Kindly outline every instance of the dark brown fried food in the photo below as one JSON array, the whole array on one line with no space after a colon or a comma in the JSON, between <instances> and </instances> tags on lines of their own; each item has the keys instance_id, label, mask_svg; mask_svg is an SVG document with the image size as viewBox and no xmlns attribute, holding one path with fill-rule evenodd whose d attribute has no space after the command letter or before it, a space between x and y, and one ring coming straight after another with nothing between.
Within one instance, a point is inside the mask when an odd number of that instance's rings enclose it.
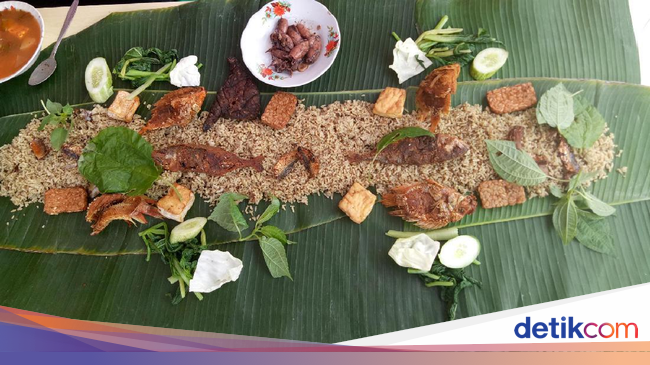
<instances>
[{"instance_id":1,"label":"dark brown fried food","mask_svg":"<svg viewBox=\"0 0 650 365\"><path fill-rule=\"evenodd\" d=\"M140 130L140 134L146 133L147 131L171 127L172 126L187 126L201 109L204 100L206 96L206 90L202 87L183 87L166 94L154 104L154 108L151 113L151 117L147 124Z\"/></svg>"},{"instance_id":2,"label":"dark brown fried food","mask_svg":"<svg viewBox=\"0 0 650 365\"><path fill-rule=\"evenodd\" d=\"M535 91L531 83L525 83L512 86L499 88L487 92L487 97L488 105L491 111L496 114L505 114L524 110L534 106L537 104L537 99Z\"/></svg>"},{"instance_id":3,"label":"dark brown fried food","mask_svg":"<svg viewBox=\"0 0 650 365\"><path fill-rule=\"evenodd\" d=\"M542 155L534 155L533 158L541 170L547 175L549 174L549 163L548 159L544 156Z\"/></svg>"},{"instance_id":4,"label":"dark brown fried food","mask_svg":"<svg viewBox=\"0 0 650 365\"><path fill-rule=\"evenodd\" d=\"M153 151L152 156L155 162L160 165L166 170L173 171L205 173L211 176L220 176L237 169L249 167L253 168L258 171L263 171L262 161L264 160L264 156L258 156L251 159L242 159L232 153L217 147L201 145L187 144L180 144Z\"/></svg>"},{"instance_id":5,"label":"dark brown fried food","mask_svg":"<svg viewBox=\"0 0 650 365\"><path fill-rule=\"evenodd\" d=\"M301 162L309 174L310 178L313 178L317 176L320 169L320 163L311 150L300 146L295 149L281 156L277 163L274 166L272 171L274 176L279 180L284 178L294 169L296 162Z\"/></svg>"},{"instance_id":6,"label":"dark brown fried food","mask_svg":"<svg viewBox=\"0 0 650 365\"><path fill-rule=\"evenodd\" d=\"M71 188L53 188L46 191L44 199L44 212L49 215L56 215L62 213L80 212L85 210L87 205L87 192L85 188L81 187L75 187Z\"/></svg>"},{"instance_id":7,"label":"dark brown fried food","mask_svg":"<svg viewBox=\"0 0 650 365\"><path fill-rule=\"evenodd\" d=\"M252 120L257 118L260 113L260 95L257 87L248 72L236 58L230 57L228 61L230 69L230 73L224 84L218 92L216 99L204 124L203 129L205 131L209 130L217 121L220 117L242 120Z\"/></svg>"},{"instance_id":8,"label":"dark brown fried food","mask_svg":"<svg viewBox=\"0 0 650 365\"><path fill-rule=\"evenodd\" d=\"M262 123L263 123L274 129L281 129L285 127L290 120L295 111L298 100L296 96L290 93L280 91L275 93L269 102L261 118Z\"/></svg>"},{"instance_id":9,"label":"dark brown fried food","mask_svg":"<svg viewBox=\"0 0 650 365\"><path fill-rule=\"evenodd\" d=\"M452 189L429 179L424 182L392 188L389 193L382 195L382 204L388 208L396 208L388 214L401 217L408 222L413 222L419 227L426 229L436 229L444 227L450 223L458 221L465 216L474 212L477 204L476 198L472 195L465 196Z\"/></svg>"},{"instance_id":10,"label":"dark brown fried food","mask_svg":"<svg viewBox=\"0 0 650 365\"><path fill-rule=\"evenodd\" d=\"M83 152L83 147L78 145L64 144L63 144L61 148L61 151L67 156L73 159L78 160L82 154Z\"/></svg>"},{"instance_id":11,"label":"dark brown fried food","mask_svg":"<svg viewBox=\"0 0 650 365\"><path fill-rule=\"evenodd\" d=\"M507 136L507 140L514 142L516 147L518 150L522 150L523 144L524 128L521 126L515 126L513 127L512 127Z\"/></svg>"},{"instance_id":12,"label":"dark brown fried food","mask_svg":"<svg viewBox=\"0 0 650 365\"><path fill-rule=\"evenodd\" d=\"M564 175L565 179L569 179L575 175L579 172L581 168L569 146L565 138L563 137L559 137L558 148L558 155L563 165L564 169Z\"/></svg>"},{"instance_id":13,"label":"dark brown fried food","mask_svg":"<svg viewBox=\"0 0 650 365\"><path fill-rule=\"evenodd\" d=\"M524 203L526 200L525 192L523 187L513 183L508 182L504 180L483 181L479 186L478 191L483 209L488 209L507 206L510 206Z\"/></svg>"},{"instance_id":14,"label":"dark brown fried food","mask_svg":"<svg viewBox=\"0 0 650 365\"><path fill-rule=\"evenodd\" d=\"M49 151L49 149L45 144L43 140L39 138L34 138L30 143L30 147L36 158L40 160L44 158L48 155Z\"/></svg>"},{"instance_id":15,"label":"dark brown fried food","mask_svg":"<svg viewBox=\"0 0 650 365\"><path fill-rule=\"evenodd\" d=\"M448 113L451 106L451 95L456 94L457 84L457 79L460 73L460 64L451 64L434 69L420 84L416 94L416 102L417 116L418 120L423 121L430 117L431 123L430 131L434 132L440 119L440 116Z\"/></svg>"},{"instance_id":16,"label":"dark brown fried food","mask_svg":"<svg viewBox=\"0 0 650 365\"><path fill-rule=\"evenodd\" d=\"M463 155L469 151L469 146L457 137L440 133L433 136L423 136L411 138L406 138L388 146L377 156L376 160L382 163L398 165L423 165L443 162L457 158ZM352 154L348 155L348 160L352 163L358 163L362 161L373 160L375 157L376 151L360 154Z\"/></svg>"},{"instance_id":17,"label":"dark brown fried food","mask_svg":"<svg viewBox=\"0 0 650 365\"><path fill-rule=\"evenodd\" d=\"M90 235L96 235L103 231L112 221L119 220L125 220L129 225L134 224L134 220L143 224L148 223L144 214L157 218L163 218L155 205L155 201L145 196L138 196L132 197L119 194L109 194L107 198L103 198L106 194L97 198L92 203L86 218L87 221L93 223L92 226L93 231Z\"/></svg>"}]
</instances>

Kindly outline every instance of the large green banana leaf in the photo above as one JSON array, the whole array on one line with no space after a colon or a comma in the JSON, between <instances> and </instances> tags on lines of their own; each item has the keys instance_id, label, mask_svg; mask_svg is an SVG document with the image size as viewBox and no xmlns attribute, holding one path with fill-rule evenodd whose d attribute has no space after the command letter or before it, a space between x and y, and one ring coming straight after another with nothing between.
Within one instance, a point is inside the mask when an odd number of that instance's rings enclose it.
<instances>
[{"instance_id":1,"label":"large green banana leaf","mask_svg":"<svg viewBox=\"0 0 650 365\"><path fill-rule=\"evenodd\" d=\"M324 1L341 22L344 48L331 70L316 82L294 91L310 105L320 105L338 100L353 99L374 100L378 88L397 83L389 70L392 30L404 37L417 35L413 14L422 29L432 27L440 16L449 14L453 26L463 26L472 31L483 25L506 44L512 58L499 75L511 79L461 83L452 103L484 103L485 90L530 80L539 93L561 81L571 90L582 90L606 118L623 152L615 167L629 166L627 178L612 172L610 178L595 185L594 194L618 206L617 216L609 218L618 247L614 255L601 255L575 244L563 247L553 230L548 215L552 200L536 199L514 208L480 211L458 223L464 233L475 235L483 241L482 266L470 268L471 274L483 281L484 290L470 289L463 296L459 316L471 316L646 282L650 274L650 232L647 225L650 215L649 146L644 139L650 132L650 89L640 86L603 82L520 77L578 77L633 82L639 82L638 62L626 1L417 1ZM245 268L239 281L208 295L202 303L191 297L175 307L170 304L167 266L155 258L148 264L136 229L117 224L93 239L81 214L46 216L37 205L15 213L8 199L0 198L0 305L82 319L325 342L335 342L444 321L444 305L439 300L437 290L425 288L418 279L407 274L386 255L393 241L383 234L389 229L411 228L378 205L364 224L357 225L342 217L333 200L311 196L309 206L297 206L296 213L282 212L273 222L294 233L288 254L294 280L271 279L256 243L230 243L219 246L243 259ZM86 61L101 54L114 64L125 50L136 45L178 48L182 54L197 54L206 65L202 72L207 89L216 91L225 76L225 56L238 53L239 35L251 13L262 5L254 1L196 2L173 9L112 15L95 26L63 42L57 74L41 87L27 89L25 76L0 86L0 144L9 143L38 108L38 100L45 97L90 108L82 79ZM209 236L214 243L230 242L234 237L210 225ZM190 216L208 215L210 208L201 202L192 209ZM142 97L153 102L163 95L161 91L147 91ZM408 96L412 109L413 87ZM212 91L206 105L215 97Z\"/></svg>"}]
</instances>

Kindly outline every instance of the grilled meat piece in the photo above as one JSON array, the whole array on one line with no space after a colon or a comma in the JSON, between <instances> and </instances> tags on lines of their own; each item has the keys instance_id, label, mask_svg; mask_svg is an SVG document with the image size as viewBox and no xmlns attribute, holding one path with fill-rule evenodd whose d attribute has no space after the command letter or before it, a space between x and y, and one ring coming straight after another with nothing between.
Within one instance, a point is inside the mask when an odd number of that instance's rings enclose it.
<instances>
[{"instance_id":1,"label":"grilled meat piece","mask_svg":"<svg viewBox=\"0 0 650 365\"><path fill-rule=\"evenodd\" d=\"M39 138L34 138L30 143L30 147L36 158L40 160L44 158L48 155L49 151L49 149L45 144L43 140Z\"/></svg>"},{"instance_id":2,"label":"grilled meat piece","mask_svg":"<svg viewBox=\"0 0 650 365\"><path fill-rule=\"evenodd\" d=\"M443 66L433 70L420 84L416 94L416 108L418 112L417 116L418 120L423 121L430 117L431 125L430 130L434 132L440 119L440 116L448 113L451 106L451 95L456 94L457 84L457 79L460 73L460 64L454 64Z\"/></svg>"},{"instance_id":3,"label":"grilled meat piece","mask_svg":"<svg viewBox=\"0 0 650 365\"><path fill-rule=\"evenodd\" d=\"M396 187L382 197L382 204L388 208L396 208L388 214L401 217L408 222L413 222L419 227L426 229L436 229L444 227L450 223L458 221L466 215L473 213L477 205L476 199L473 195L465 196L450 188L429 179L424 182Z\"/></svg>"},{"instance_id":4,"label":"grilled meat piece","mask_svg":"<svg viewBox=\"0 0 650 365\"><path fill-rule=\"evenodd\" d=\"M531 83L525 83L512 86L504 87L489 91L486 94L488 105L491 111L496 114L505 114L524 110L534 106L537 104L537 99L535 91Z\"/></svg>"},{"instance_id":5,"label":"grilled meat piece","mask_svg":"<svg viewBox=\"0 0 650 365\"><path fill-rule=\"evenodd\" d=\"M467 153L469 147L465 142L454 136L440 133L433 136L423 136L411 138L406 138L388 146L377 156L376 160L385 164L404 165L423 165L443 162L457 158ZM367 152L369 153L359 154L353 153L348 156L348 160L353 163L374 159L376 152Z\"/></svg>"},{"instance_id":6,"label":"grilled meat piece","mask_svg":"<svg viewBox=\"0 0 650 365\"><path fill-rule=\"evenodd\" d=\"M568 180L579 172L581 168L569 146L565 138L561 136L558 143L558 155L563 165L565 171L564 176Z\"/></svg>"},{"instance_id":7,"label":"grilled meat piece","mask_svg":"<svg viewBox=\"0 0 650 365\"><path fill-rule=\"evenodd\" d=\"M510 206L524 203L526 200L525 192L523 187L503 180L492 180L480 183L478 190L483 208L488 209L507 206Z\"/></svg>"},{"instance_id":8,"label":"grilled meat piece","mask_svg":"<svg viewBox=\"0 0 650 365\"><path fill-rule=\"evenodd\" d=\"M248 72L236 58L230 57L228 61L230 69L230 73L224 84L218 92L216 99L204 124L203 129L205 131L209 130L216 122L220 117L243 120L252 120L257 118L260 114L260 97L258 89Z\"/></svg>"},{"instance_id":9,"label":"grilled meat piece","mask_svg":"<svg viewBox=\"0 0 650 365\"><path fill-rule=\"evenodd\" d=\"M53 188L46 191L44 201L44 212L49 215L56 215L62 213L80 212L85 210L87 205L87 192L85 188L81 187L74 187L70 188Z\"/></svg>"},{"instance_id":10,"label":"grilled meat piece","mask_svg":"<svg viewBox=\"0 0 650 365\"><path fill-rule=\"evenodd\" d=\"M162 98L155 103L152 112L151 117L147 124L138 133L143 134L148 131L165 128L173 126L187 126L200 110L206 95L206 90L202 87L184 87L165 94Z\"/></svg>"},{"instance_id":11,"label":"grilled meat piece","mask_svg":"<svg viewBox=\"0 0 650 365\"><path fill-rule=\"evenodd\" d=\"M95 199L89 208L87 215L86 220L94 224L92 226L93 231L90 235L96 235L103 231L112 221L119 220L125 220L129 225L134 224L134 220L143 224L148 223L144 214L157 218L163 217L155 206L155 201L144 196L127 197L121 194L109 194L108 198L105 199L101 196ZM94 203L99 200L97 204Z\"/></svg>"},{"instance_id":12,"label":"grilled meat piece","mask_svg":"<svg viewBox=\"0 0 650 365\"><path fill-rule=\"evenodd\" d=\"M263 171L262 161L264 160L264 156L258 156L251 159L242 159L232 153L217 147L201 145L187 144L180 144L154 151L152 154L153 159L166 170L171 171L175 171L205 173L211 176L220 176L232 171L247 167L251 167L258 171Z\"/></svg>"},{"instance_id":13,"label":"grilled meat piece","mask_svg":"<svg viewBox=\"0 0 650 365\"><path fill-rule=\"evenodd\" d=\"M523 145L523 141L524 129L522 126L513 126L507 135L507 139L515 143L516 147L518 150L522 150Z\"/></svg>"},{"instance_id":14,"label":"grilled meat piece","mask_svg":"<svg viewBox=\"0 0 650 365\"><path fill-rule=\"evenodd\" d=\"M273 166L273 175L279 180L285 178L293 169L297 162L301 162L304 166L309 174L310 178L316 177L320 168L319 162L311 150L300 146L295 149L281 156L277 163Z\"/></svg>"}]
</instances>

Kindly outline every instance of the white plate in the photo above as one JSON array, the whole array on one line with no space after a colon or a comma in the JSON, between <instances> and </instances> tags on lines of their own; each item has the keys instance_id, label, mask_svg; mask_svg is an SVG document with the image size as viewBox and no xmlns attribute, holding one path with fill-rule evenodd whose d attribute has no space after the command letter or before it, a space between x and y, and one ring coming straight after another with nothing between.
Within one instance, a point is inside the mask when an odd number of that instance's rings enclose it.
<instances>
[{"instance_id":1,"label":"white plate","mask_svg":"<svg viewBox=\"0 0 650 365\"><path fill-rule=\"evenodd\" d=\"M336 58L341 45L341 36L337 20L325 6L314 0L288 0L286 1L273 1L265 5L256 13L252 16L242 34L241 45L243 60L247 67L256 78L270 85L286 88L304 85L318 78L328 70ZM267 52L271 47L270 35L276 27L278 20L282 17L287 19L290 25L300 22L319 35L323 41L323 47L320 58L304 72L282 73L276 73L267 66L272 62L271 55Z\"/></svg>"},{"instance_id":2,"label":"white plate","mask_svg":"<svg viewBox=\"0 0 650 365\"><path fill-rule=\"evenodd\" d=\"M44 36L44 23L41 15L33 6L23 2L17 1L5 1L0 3L0 11L13 7L16 9L25 11L29 13L35 17L40 27L41 31L39 42L36 51L25 65L15 73L11 75L4 78L0 78L0 84L22 74L26 71L33 65L40 53Z\"/></svg>"}]
</instances>

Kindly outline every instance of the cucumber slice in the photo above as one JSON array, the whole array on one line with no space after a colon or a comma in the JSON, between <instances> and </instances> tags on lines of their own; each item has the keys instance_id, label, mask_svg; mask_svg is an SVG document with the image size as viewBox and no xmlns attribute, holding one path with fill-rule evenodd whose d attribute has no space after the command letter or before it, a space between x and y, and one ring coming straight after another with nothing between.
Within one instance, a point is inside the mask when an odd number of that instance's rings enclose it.
<instances>
[{"instance_id":1,"label":"cucumber slice","mask_svg":"<svg viewBox=\"0 0 650 365\"><path fill-rule=\"evenodd\" d=\"M472 236L465 235L461 235L446 242L441 249L438 257L443 265L449 268L458 269L466 267L473 263L480 253L480 243L478 239Z\"/></svg>"},{"instance_id":2,"label":"cucumber slice","mask_svg":"<svg viewBox=\"0 0 650 365\"><path fill-rule=\"evenodd\" d=\"M485 80L493 76L505 63L508 57L508 53L506 50L499 48L487 48L478 53L472 63L470 70L470 75L476 80L480 81Z\"/></svg>"},{"instance_id":3,"label":"cucumber slice","mask_svg":"<svg viewBox=\"0 0 650 365\"><path fill-rule=\"evenodd\" d=\"M170 243L174 244L177 243L187 241L197 236L201 231L207 222L207 219L203 217L197 217L188 220L180 224L173 228L170 234Z\"/></svg>"},{"instance_id":4,"label":"cucumber slice","mask_svg":"<svg viewBox=\"0 0 650 365\"><path fill-rule=\"evenodd\" d=\"M85 85L92 100L97 103L103 103L107 101L113 93L112 80L111 72L105 59L101 57L99 57L90 61L85 70Z\"/></svg>"}]
</instances>

